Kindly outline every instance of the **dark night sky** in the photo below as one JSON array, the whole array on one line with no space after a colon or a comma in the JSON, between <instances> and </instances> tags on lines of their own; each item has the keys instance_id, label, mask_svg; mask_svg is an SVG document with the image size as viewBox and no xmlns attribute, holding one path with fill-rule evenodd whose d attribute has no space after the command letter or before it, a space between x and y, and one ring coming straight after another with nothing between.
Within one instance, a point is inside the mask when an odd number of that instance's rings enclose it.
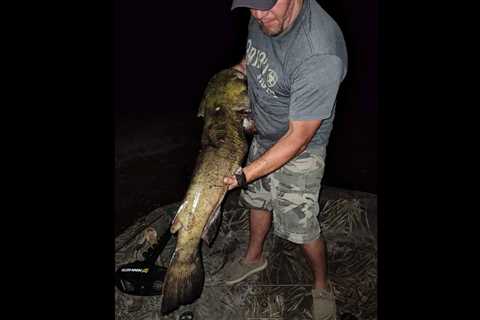
<instances>
[{"instance_id":1,"label":"dark night sky","mask_svg":"<svg viewBox=\"0 0 480 320\"><path fill-rule=\"evenodd\" d=\"M117 98L114 105L117 111L151 112L172 107L164 101L175 102L175 109L196 109L207 81L214 73L238 61L242 55L246 32L244 26L248 18L248 12L244 11L232 14L226 1L211 0L190 2L187 10L184 3L152 1L141 3L129 1L120 1L116 13L115 62Z\"/></svg>"},{"instance_id":2,"label":"dark night sky","mask_svg":"<svg viewBox=\"0 0 480 320\"><path fill-rule=\"evenodd\" d=\"M244 51L249 13L247 9L230 10L231 0L219 0L180 2L154 1L132 1L120 0L115 2L114 24L114 108L118 119L142 115L185 112L190 113L196 111L206 84L213 74L238 62ZM345 36L349 57L349 70L338 96L336 123L330 140L324 184L376 193L377 183L377 131L378 95L377 91L378 39L378 0L359 1L349 0L320 0L320 5L337 21Z\"/></svg>"}]
</instances>

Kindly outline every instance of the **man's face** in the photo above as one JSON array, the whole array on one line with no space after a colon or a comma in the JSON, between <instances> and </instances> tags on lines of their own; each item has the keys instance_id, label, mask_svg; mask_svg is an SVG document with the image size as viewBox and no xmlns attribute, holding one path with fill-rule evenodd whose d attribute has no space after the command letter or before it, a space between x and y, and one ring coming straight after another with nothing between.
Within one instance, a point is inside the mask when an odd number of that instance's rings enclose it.
<instances>
[{"instance_id":1,"label":"man's face","mask_svg":"<svg viewBox=\"0 0 480 320\"><path fill-rule=\"evenodd\" d=\"M293 0L278 0L272 8L268 10L262 10L250 9L252 16L256 19L260 26L262 31L269 36L275 36L283 32L290 24L289 20L292 10Z\"/></svg>"}]
</instances>

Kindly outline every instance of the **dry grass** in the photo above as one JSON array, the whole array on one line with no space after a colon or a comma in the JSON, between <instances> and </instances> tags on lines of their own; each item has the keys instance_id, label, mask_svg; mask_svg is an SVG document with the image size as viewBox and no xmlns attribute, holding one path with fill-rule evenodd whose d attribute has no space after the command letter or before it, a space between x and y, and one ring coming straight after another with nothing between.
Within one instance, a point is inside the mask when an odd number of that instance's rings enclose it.
<instances>
[{"instance_id":1,"label":"dry grass","mask_svg":"<svg viewBox=\"0 0 480 320\"><path fill-rule=\"evenodd\" d=\"M196 319L250 319L278 319L299 320L311 319L310 305L311 301L310 293L312 277L310 270L299 246L279 238L270 233L265 244L265 251L269 260L269 266L265 271L257 274L234 286L224 286L222 280L222 271L229 262L244 252L248 241L248 210L226 206L219 234L212 247L202 246L202 251L206 275L205 287L201 297L192 305L183 307L167 316L162 316L159 312L161 297L144 297L135 299L116 291L116 316L117 320L138 319L175 319L185 310L193 311ZM319 218L327 243L329 276L332 281L337 301L338 315L347 312L363 320L376 319L377 244L368 221L366 199L358 198L329 200L324 202ZM132 236L140 228L130 228L131 235L122 235L124 239L131 239L117 253L117 265L139 258L146 243L142 241L143 233ZM163 213L165 218L158 218L150 224L158 230L164 230L176 210L176 206L171 206ZM171 238L157 263L166 266L175 247L175 239Z\"/></svg>"}]
</instances>

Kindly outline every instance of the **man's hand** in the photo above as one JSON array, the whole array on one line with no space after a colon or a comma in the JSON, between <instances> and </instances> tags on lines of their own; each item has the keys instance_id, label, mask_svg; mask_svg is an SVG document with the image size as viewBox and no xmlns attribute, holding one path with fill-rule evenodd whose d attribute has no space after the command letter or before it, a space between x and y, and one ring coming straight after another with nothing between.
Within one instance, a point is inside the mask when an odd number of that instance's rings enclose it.
<instances>
[{"instance_id":1,"label":"man's hand","mask_svg":"<svg viewBox=\"0 0 480 320\"><path fill-rule=\"evenodd\" d=\"M245 75L246 73L246 60L244 56L240 62L240 63L232 67L234 69L240 72Z\"/></svg>"},{"instance_id":2,"label":"man's hand","mask_svg":"<svg viewBox=\"0 0 480 320\"><path fill-rule=\"evenodd\" d=\"M234 175L226 177L224 177L224 183L228 186L228 190L235 189L233 188L240 187L246 190L247 186L247 181L248 181L244 171L242 167L239 167L234 173Z\"/></svg>"},{"instance_id":3,"label":"man's hand","mask_svg":"<svg viewBox=\"0 0 480 320\"><path fill-rule=\"evenodd\" d=\"M224 177L224 181L225 185L228 185L228 190L231 190L237 187L238 187L238 183L235 176L233 174L232 176Z\"/></svg>"}]
</instances>

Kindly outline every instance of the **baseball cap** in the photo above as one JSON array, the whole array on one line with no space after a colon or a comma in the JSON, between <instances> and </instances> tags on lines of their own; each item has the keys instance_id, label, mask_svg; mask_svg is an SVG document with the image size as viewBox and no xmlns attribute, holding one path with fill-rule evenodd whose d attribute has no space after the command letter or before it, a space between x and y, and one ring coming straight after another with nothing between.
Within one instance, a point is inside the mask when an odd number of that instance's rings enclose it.
<instances>
[{"instance_id":1,"label":"baseball cap","mask_svg":"<svg viewBox=\"0 0 480 320\"><path fill-rule=\"evenodd\" d=\"M272 8L278 0L233 0L231 10L232 10L238 7L246 7L259 10L268 10Z\"/></svg>"}]
</instances>

